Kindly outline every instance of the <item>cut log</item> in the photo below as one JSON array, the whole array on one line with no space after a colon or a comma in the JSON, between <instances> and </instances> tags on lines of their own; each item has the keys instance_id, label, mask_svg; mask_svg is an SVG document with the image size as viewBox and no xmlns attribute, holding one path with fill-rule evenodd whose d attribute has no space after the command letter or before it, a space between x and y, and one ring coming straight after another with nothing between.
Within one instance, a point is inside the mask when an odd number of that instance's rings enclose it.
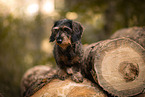
<instances>
[{"instance_id":1,"label":"cut log","mask_svg":"<svg viewBox=\"0 0 145 97\"><path fill-rule=\"evenodd\" d=\"M54 79L56 74L56 70L51 68L52 67L50 67L46 65L38 65L40 66L36 66L34 67L29 69L24 75L21 81L21 96L24 97L30 97L32 95L48 83L53 79Z\"/></svg>"},{"instance_id":2,"label":"cut log","mask_svg":"<svg viewBox=\"0 0 145 97\"><path fill-rule=\"evenodd\" d=\"M47 66L36 66L36 67L29 69L24 75L23 80L22 78L22 83L21 88L22 86L22 92L24 97L58 97L107 97L105 93L100 88L100 87L94 84L90 81L86 79L84 79L83 83L76 83L69 78L63 81L58 79L57 76L52 76L56 74L56 70L54 70Z\"/></svg>"},{"instance_id":3,"label":"cut log","mask_svg":"<svg viewBox=\"0 0 145 97\"><path fill-rule=\"evenodd\" d=\"M145 86L145 49L140 45L134 41L128 38L119 38L117 39L107 40L92 44L85 48L84 55L84 68L83 68L86 75L92 75L95 82L99 84L104 90L116 96L132 96L136 95L140 93L144 90Z\"/></svg>"},{"instance_id":4,"label":"cut log","mask_svg":"<svg viewBox=\"0 0 145 97\"><path fill-rule=\"evenodd\" d=\"M145 27L133 27L131 28L127 28L116 31L111 37L112 38L119 38L124 37L129 38L135 41L145 48Z\"/></svg>"},{"instance_id":5,"label":"cut log","mask_svg":"<svg viewBox=\"0 0 145 97\"><path fill-rule=\"evenodd\" d=\"M41 89L33 95L31 96L34 97L106 97L102 90L101 92L98 87L97 89L95 85L95 87L91 85L91 82L85 79L83 83L76 83L69 78L70 79L67 79L63 81L58 79L54 79L49 83L46 85Z\"/></svg>"}]
</instances>

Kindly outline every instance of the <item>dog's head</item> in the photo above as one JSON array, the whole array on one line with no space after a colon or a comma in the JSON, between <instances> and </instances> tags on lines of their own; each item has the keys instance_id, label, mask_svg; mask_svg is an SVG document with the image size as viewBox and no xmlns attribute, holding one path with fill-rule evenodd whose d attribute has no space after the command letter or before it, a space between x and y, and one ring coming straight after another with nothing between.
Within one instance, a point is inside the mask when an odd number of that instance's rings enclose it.
<instances>
[{"instance_id":1,"label":"dog's head","mask_svg":"<svg viewBox=\"0 0 145 97\"><path fill-rule=\"evenodd\" d=\"M53 27L52 28L52 32L50 38L50 42L56 41L56 44L63 48L68 46L69 45L78 41L80 41L82 35L83 29L81 25L77 22L71 21L73 20L64 19L62 20L60 20L55 22Z\"/></svg>"}]
</instances>

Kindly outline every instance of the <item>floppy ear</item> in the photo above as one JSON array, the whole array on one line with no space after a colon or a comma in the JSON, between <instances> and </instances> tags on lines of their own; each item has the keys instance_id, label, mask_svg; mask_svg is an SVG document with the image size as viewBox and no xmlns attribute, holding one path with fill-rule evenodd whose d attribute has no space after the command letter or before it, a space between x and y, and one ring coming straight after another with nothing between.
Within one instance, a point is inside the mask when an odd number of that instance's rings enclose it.
<instances>
[{"instance_id":1,"label":"floppy ear","mask_svg":"<svg viewBox=\"0 0 145 97\"><path fill-rule=\"evenodd\" d=\"M48 42L53 42L55 39L56 34L52 31L50 38L50 41Z\"/></svg>"},{"instance_id":2,"label":"floppy ear","mask_svg":"<svg viewBox=\"0 0 145 97\"><path fill-rule=\"evenodd\" d=\"M74 42L79 41L81 39L83 31L83 28L80 23L76 22L72 22L72 29L73 31L71 39L73 43Z\"/></svg>"}]
</instances>

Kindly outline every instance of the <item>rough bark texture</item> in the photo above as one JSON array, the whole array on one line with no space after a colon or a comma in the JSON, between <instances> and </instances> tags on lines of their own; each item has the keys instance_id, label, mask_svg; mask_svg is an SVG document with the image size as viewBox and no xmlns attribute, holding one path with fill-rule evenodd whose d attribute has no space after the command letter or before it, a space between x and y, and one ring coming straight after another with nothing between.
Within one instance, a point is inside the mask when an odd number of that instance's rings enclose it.
<instances>
[{"instance_id":1,"label":"rough bark texture","mask_svg":"<svg viewBox=\"0 0 145 97\"><path fill-rule=\"evenodd\" d=\"M24 75L21 82L21 96L24 97L28 97L32 95L48 83L53 79L56 78L56 70L53 69L48 66L40 65L41 66L36 66L32 68L29 69Z\"/></svg>"},{"instance_id":2,"label":"rough bark texture","mask_svg":"<svg viewBox=\"0 0 145 97\"><path fill-rule=\"evenodd\" d=\"M114 33L111 37L112 38L117 38L126 37L131 39L135 41L145 48L145 27L131 27L133 28L128 28L119 30Z\"/></svg>"},{"instance_id":3,"label":"rough bark texture","mask_svg":"<svg viewBox=\"0 0 145 97\"><path fill-rule=\"evenodd\" d=\"M84 71L87 76L91 79L93 79L88 76L92 76L96 83L97 83L106 91L114 95L119 96L131 96L136 95L140 93L144 90L145 84L144 85L145 79L145 49L140 45L134 41L128 38L119 38L117 39L107 40L92 44L86 47L84 52Z\"/></svg>"},{"instance_id":4,"label":"rough bark texture","mask_svg":"<svg viewBox=\"0 0 145 97\"><path fill-rule=\"evenodd\" d=\"M57 76L54 77L55 73L56 74L56 70L54 70L47 66L36 66L36 67L29 69L24 75L24 76L22 80L22 85L21 85L23 97L30 97L28 96L35 97L107 97L105 93L98 86L94 84L90 81L86 79L84 79L83 83L77 83L71 80L71 78L69 78L63 81L58 79Z\"/></svg>"}]
</instances>

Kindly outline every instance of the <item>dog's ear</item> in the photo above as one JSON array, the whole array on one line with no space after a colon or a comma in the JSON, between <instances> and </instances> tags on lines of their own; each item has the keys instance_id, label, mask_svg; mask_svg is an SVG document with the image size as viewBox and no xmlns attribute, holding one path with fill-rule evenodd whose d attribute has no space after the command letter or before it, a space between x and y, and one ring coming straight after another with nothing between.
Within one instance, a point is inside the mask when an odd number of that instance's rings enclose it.
<instances>
[{"instance_id":1,"label":"dog's ear","mask_svg":"<svg viewBox=\"0 0 145 97\"><path fill-rule=\"evenodd\" d=\"M53 33L56 33L52 31L50 38L50 41L48 42L53 42L55 39L56 34Z\"/></svg>"},{"instance_id":2,"label":"dog's ear","mask_svg":"<svg viewBox=\"0 0 145 97\"><path fill-rule=\"evenodd\" d=\"M51 32L50 41L51 42L53 42L55 40L56 34L56 32L52 29L55 27L59 24L59 21L56 21L53 26L51 30L52 34Z\"/></svg>"},{"instance_id":3,"label":"dog's ear","mask_svg":"<svg viewBox=\"0 0 145 97\"><path fill-rule=\"evenodd\" d=\"M73 43L74 42L79 41L81 39L83 31L83 28L80 23L76 22L72 22L72 29L73 31L71 39Z\"/></svg>"}]
</instances>

